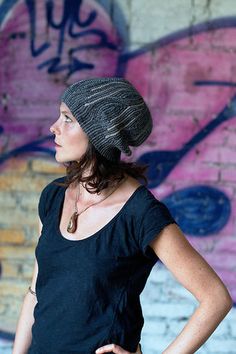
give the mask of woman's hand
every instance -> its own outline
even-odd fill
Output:
[[[101,354],[105,353],[112,352],[116,354],[136,354],[136,352],[134,353],[129,352],[125,350],[121,347],[119,345],[113,344],[109,344],[104,346],[103,346],[99,348],[94,352],[97,354]]]

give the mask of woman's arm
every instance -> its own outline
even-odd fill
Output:
[[[160,232],[150,244],[156,254],[167,268],[170,270],[175,277],[185,288],[191,292],[200,303],[180,333],[170,345],[166,348],[162,354],[194,354],[210,336],[232,307],[232,299],[226,287],[219,277],[206,261],[189,242],[179,227],[175,224],[169,224]],[[118,345],[111,344],[102,347],[95,353],[102,353],[112,352],[118,354],[131,354]]]
[[[150,244],[154,251],[163,263],[183,286],[193,294],[200,304],[194,312],[180,333],[172,343],[164,350],[163,354],[194,354],[210,336],[232,307],[233,301],[226,287],[217,274],[206,261],[189,242],[179,227],[175,224],[170,224],[164,228]]]
[[[28,291],[24,298],[20,314],[17,325],[12,354],[27,354],[28,350],[31,343],[32,337],[31,329],[34,321],[33,313],[35,305],[37,304],[37,297]],[[38,273],[38,266],[36,258],[35,263],[31,285],[31,289],[35,292],[35,286]],[[39,219],[39,236],[41,233],[42,225]]]

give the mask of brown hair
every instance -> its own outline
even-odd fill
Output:
[[[116,162],[110,161],[103,156],[97,151],[92,143],[88,140],[88,146],[86,151],[79,161],[72,161],[64,163],[66,170],[66,178],[65,182],[53,182],[56,184],[62,186],[68,187],[71,183],[76,182],[85,182],[85,187],[87,191],[93,194],[98,193],[105,188],[110,187],[114,187],[125,177],[125,173],[137,179],[143,179],[145,182],[145,186],[147,185],[148,181],[145,175],[147,169],[150,165],[140,165],[133,162],[127,162],[120,160]],[[91,171],[90,175],[85,176],[85,172],[89,169]],[[87,188],[87,184],[92,187],[92,188]],[[92,192],[93,187],[96,189]]]

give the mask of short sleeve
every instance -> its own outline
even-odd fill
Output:
[[[38,212],[40,219],[42,223],[43,225],[46,217],[46,213],[47,199],[46,200],[47,192],[47,185],[42,191],[39,198],[38,208]]]
[[[139,236],[139,244],[142,251],[145,256],[149,258],[149,257],[153,258],[153,256],[158,258],[153,250],[148,244],[161,232],[163,228],[170,224],[174,223],[178,225],[178,224],[172,215],[170,211],[164,203],[156,199],[153,199],[144,213],[143,217],[141,218],[141,222]]]
[[[51,208],[56,196],[58,191],[60,187],[56,184],[59,182],[60,183],[65,181],[65,177],[61,177],[54,180],[47,185],[45,186],[40,195],[38,205],[38,213],[42,224],[44,224],[46,217],[49,213],[50,208]]]

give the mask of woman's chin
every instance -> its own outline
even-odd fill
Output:
[[[54,156],[55,160],[59,163],[67,163],[75,161],[78,161],[79,159],[79,157],[77,156],[66,156],[61,153],[61,155],[56,149],[56,152]]]
[[[55,160],[59,163],[65,163],[69,161],[68,159],[61,157],[56,154],[55,155]]]
[[[68,159],[64,157],[65,158],[58,156],[56,153],[55,158],[55,160],[59,163],[64,164],[62,163],[67,163],[71,161],[71,160],[69,157]]]

